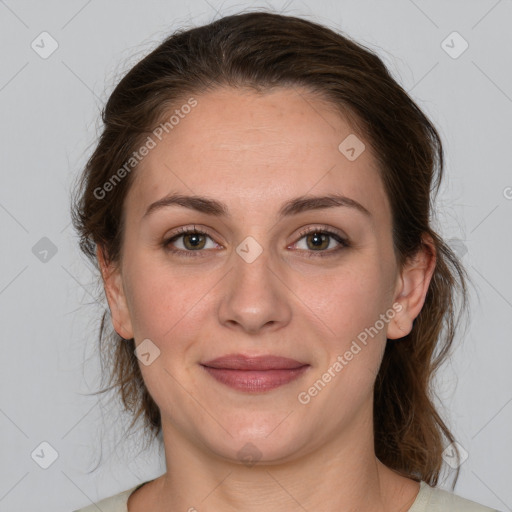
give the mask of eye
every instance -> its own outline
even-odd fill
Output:
[[[300,239],[289,247],[297,246],[301,240],[305,239],[305,248],[298,248],[308,257],[316,257],[331,256],[343,249],[350,246],[349,241],[336,231],[322,227],[311,227],[300,232]],[[204,256],[205,251],[201,249],[214,249],[221,246],[217,245],[208,233],[199,229],[194,226],[181,228],[171,237],[165,240],[161,245],[169,252],[188,257]],[[332,240],[338,245],[333,248],[327,250],[331,245]],[[212,245],[207,248],[207,239],[212,240]],[[179,243],[177,248],[173,245]]]
[[[167,239],[162,244],[165,249],[171,252],[186,256],[196,256],[194,252],[198,253],[203,252],[202,249],[206,248],[206,237],[213,241],[211,237],[204,231],[199,230],[194,227],[192,228],[179,228],[178,233]],[[182,248],[178,247],[177,249],[171,247],[178,239],[182,239],[181,243]],[[213,243],[213,247],[209,248],[216,248],[217,244]]]
[[[300,233],[300,239],[293,245],[299,245],[300,240],[304,239],[305,239],[305,249],[300,248],[301,251],[304,250],[307,257],[318,257],[331,256],[338,253],[341,250],[350,246],[348,240],[339,234],[339,233],[323,227],[321,228],[313,227],[305,230]],[[338,244],[334,249],[327,250],[333,240]]]

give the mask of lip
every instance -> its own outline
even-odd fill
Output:
[[[239,354],[230,354],[200,364],[208,374],[221,383],[240,391],[249,392],[262,392],[277,388],[298,378],[308,369],[310,365],[290,358],[269,355],[252,357]]]
[[[256,356],[248,356],[241,354],[229,354],[200,364],[213,368],[240,370],[266,370],[295,369],[303,366],[307,364],[293,359],[279,356],[268,355]]]

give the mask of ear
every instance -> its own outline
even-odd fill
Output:
[[[425,233],[422,238],[422,245],[414,257],[413,257],[406,262],[401,272],[397,281],[394,303],[399,303],[402,307],[388,324],[387,339],[398,339],[403,337],[410,333],[412,329],[414,320],[419,314],[424,304],[426,296],[435,267],[436,263],[436,250],[435,245],[431,236]]]
[[[103,248],[98,245],[97,247],[96,254],[101,272],[105,291],[111,315],[113,325],[116,332],[124,339],[129,339],[133,338],[133,330],[123,286],[122,277],[121,273],[118,267],[106,262],[106,259],[104,255]]]

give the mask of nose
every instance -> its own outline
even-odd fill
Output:
[[[245,257],[243,251],[233,254],[233,266],[224,280],[223,296],[218,306],[218,319],[223,326],[253,334],[280,329],[290,322],[292,310],[290,300],[292,293],[286,285],[286,268],[270,260],[268,252],[264,250],[254,259]]]

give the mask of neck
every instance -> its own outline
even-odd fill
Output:
[[[282,462],[257,462],[253,465],[227,460],[200,448],[188,438],[182,436],[169,424],[164,425],[163,434],[166,454],[167,472],[154,482],[154,511],[184,510],[192,512],[226,511],[265,512],[287,512],[291,510],[336,512],[342,511],[404,512],[409,509],[419,490],[419,483],[399,475],[382,464],[376,457],[374,451],[372,421],[365,421],[340,436],[326,441],[320,446],[296,458]]]

